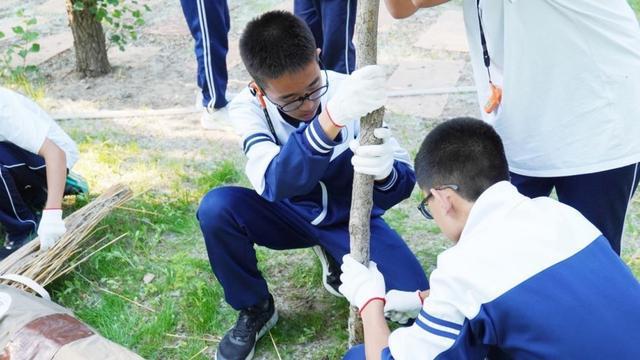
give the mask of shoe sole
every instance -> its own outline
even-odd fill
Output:
[[[326,280],[329,274],[329,265],[326,253],[322,250],[320,246],[317,245],[312,247],[312,249],[319,259],[322,267],[322,282],[325,289],[331,294],[337,297],[345,297],[341,293],[337,292],[334,288],[329,285]]]
[[[261,329],[256,336],[256,340],[253,347],[251,351],[244,360],[250,360],[253,358],[255,351],[255,347],[258,341],[265,335],[267,331],[274,327],[278,320],[278,314],[277,309],[274,309],[274,313],[272,316],[265,324]],[[226,359],[220,356],[216,350],[215,360],[232,360],[230,359]]]

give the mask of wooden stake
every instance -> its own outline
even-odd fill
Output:
[[[370,224],[370,219],[373,202],[373,176],[356,173],[354,176],[349,227],[351,255],[360,262],[368,266],[369,258]],[[357,42],[356,47],[357,67],[360,68],[367,65],[377,64],[377,35],[379,0],[368,0],[358,2],[356,27]],[[360,143],[364,145],[380,143],[374,136],[374,129],[381,127],[385,108],[381,108],[362,118],[360,125]],[[348,324],[349,340],[349,347],[362,343],[364,339],[362,324],[356,308],[351,307]]]

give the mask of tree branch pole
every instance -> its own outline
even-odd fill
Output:
[[[366,265],[369,263],[370,219],[373,203],[373,176],[356,173],[354,175],[349,227],[351,255],[358,261]],[[366,0],[358,2],[356,25],[357,42],[356,47],[357,67],[360,68],[367,65],[377,64],[377,35],[379,0]],[[385,108],[381,108],[360,119],[360,142],[362,145],[380,143],[374,136],[374,129],[381,127]],[[362,322],[355,307],[351,307],[348,324],[349,340],[349,348],[364,341]]]

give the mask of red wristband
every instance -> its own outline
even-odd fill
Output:
[[[328,107],[325,109],[326,111],[327,116],[330,121],[335,127],[342,128],[345,126],[343,125],[341,126],[334,122],[330,114]]]
[[[366,306],[370,304],[371,302],[375,300],[379,300],[383,302],[383,306],[386,302],[386,300],[382,297],[376,297],[369,299],[359,310],[358,314],[360,317],[362,312],[366,307]]]

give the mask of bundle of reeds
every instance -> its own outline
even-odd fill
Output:
[[[0,262],[0,275],[9,274],[16,274],[25,276],[44,286],[70,271],[99,251],[125,236],[124,234],[108,241],[106,237],[95,241],[92,236],[99,222],[115,208],[132,198],[133,193],[126,185],[118,184],[111,187],[98,197],[82,208],[76,211],[64,219],[67,231],[52,248],[46,251],[39,251],[40,244],[37,238],[22,247]],[[1,279],[0,283],[12,285],[24,290],[30,289],[13,281]]]

